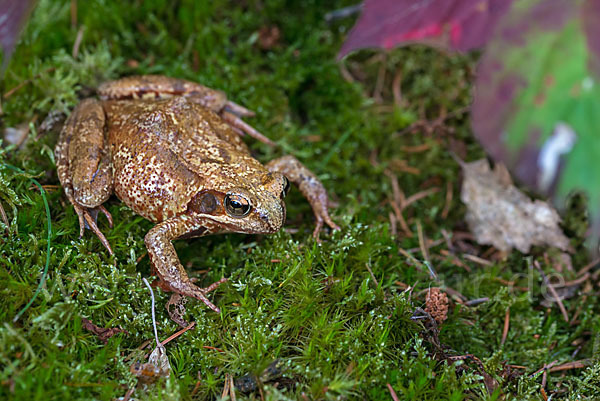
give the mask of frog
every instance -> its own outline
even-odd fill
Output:
[[[218,314],[220,310],[206,295],[228,279],[224,278],[204,288],[197,286],[183,267],[172,244],[174,240],[226,233],[269,234],[279,231],[284,224],[286,213],[284,200],[293,182],[309,202],[316,220],[313,236],[317,238],[325,224],[335,231],[341,229],[329,215],[330,198],[322,182],[294,156],[286,155],[263,164],[252,156],[242,137],[246,134],[272,146],[273,142],[242,119],[253,116],[254,112],[229,100],[223,91],[212,89],[192,81],[158,75],[143,75],[126,77],[101,84],[97,90],[98,98],[85,98],[74,109],[64,124],[55,148],[57,175],[67,198],[78,216],[80,238],[88,228],[96,235],[110,255],[114,256],[111,246],[97,225],[100,212],[106,217],[110,228],[113,224],[112,216],[103,205],[113,194],[137,214],[155,223],[144,238],[152,273],[159,277],[156,286],[181,298],[197,298]]]

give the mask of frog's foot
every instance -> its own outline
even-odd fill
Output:
[[[167,312],[172,320],[182,327],[188,327],[189,323],[183,318],[186,312],[185,306],[189,298],[187,296],[177,293],[173,293],[170,298],[166,305]],[[227,281],[227,279],[223,279],[208,287],[200,290],[207,292],[209,292],[217,288],[222,282]],[[195,283],[197,280],[197,278],[190,278],[190,282]],[[211,302],[210,304],[214,306]]]
[[[216,289],[221,284],[227,281],[227,277],[222,279],[205,288],[198,287],[192,283],[192,280],[187,280],[183,279],[181,283],[176,288],[162,280],[159,281],[157,285],[162,289],[166,291],[172,291],[178,294],[182,297],[192,297],[200,300],[213,311],[220,313],[220,309],[206,298],[206,294]],[[168,302],[167,309],[171,317],[176,323],[180,324],[184,321],[181,316],[177,314],[181,311],[174,311],[172,315],[169,306],[174,305],[179,308],[178,302],[179,302],[177,298],[173,299]],[[183,326],[186,327],[187,323]]]
[[[327,202],[323,206],[322,202],[314,203],[309,199],[312,209],[316,219],[316,224],[315,228],[313,232],[313,238],[319,240],[319,235],[324,223],[326,223],[331,229],[336,230],[340,230],[340,227],[329,217]]]
[[[80,237],[83,237],[85,229],[87,228],[94,232],[105,247],[109,252],[111,256],[115,256],[108,241],[104,235],[99,229],[97,225],[97,220],[98,212],[102,212],[107,217],[110,227],[114,226],[111,214],[101,205],[94,208],[86,208],[73,203],[74,208],[78,216],[80,227]]]
[[[220,313],[220,309],[209,301],[204,295],[214,290],[219,287],[219,285],[227,281],[227,278],[223,278],[218,281],[205,288],[200,288],[194,285],[193,291],[189,294],[182,294],[197,298],[201,300],[211,309],[217,313]]]
[[[320,231],[325,223],[333,230],[339,230],[340,228],[331,218],[327,209],[331,203],[326,190],[321,181],[308,169],[293,156],[287,155],[269,162],[266,166],[270,171],[274,171],[282,173],[292,182],[298,186],[300,190],[311,206],[316,220],[316,226],[313,232],[313,237],[318,240]]]
[[[237,115],[231,112],[225,110],[221,112],[221,116],[225,122],[227,122],[236,132],[240,132],[245,133],[254,138],[262,142],[271,146],[277,145],[271,140],[255,129],[244,121]]]

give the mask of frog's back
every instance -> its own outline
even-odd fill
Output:
[[[258,163],[250,156],[246,146],[235,132],[213,112],[182,97],[154,100],[106,101],[104,107],[108,122],[108,139],[111,146],[115,194],[137,213],[153,221],[162,221],[185,211],[190,199],[209,184],[216,174],[222,173],[242,159],[247,163]]]

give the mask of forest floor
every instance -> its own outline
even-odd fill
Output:
[[[210,1],[70,1],[40,0],[6,71],[3,84],[2,125],[24,135],[20,146],[3,143],[0,162],[21,168],[26,175],[5,167],[0,170],[0,203],[7,214],[0,243],[0,398],[6,400],[116,399],[132,392],[135,399],[164,400],[218,399],[233,380],[237,399],[495,400],[597,399],[600,390],[598,273],[584,243],[587,226],[584,199],[574,196],[563,213],[562,227],[574,248],[566,265],[561,251],[536,247],[527,255],[514,251],[507,254],[475,242],[465,222],[465,207],[460,200],[461,169],[451,154],[471,162],[486,156],[471,134],[468,111],[477,55],[452,55],[418,46],[388,52],[362,51],[339,62],[335,57],[355,17],[326,22],[325,13],[353,4],[349,1]],[[226,276],[230,279],[209,297],[222,311],[216,314],[199,301],[188,301],[186,318],[196,325],[165,345],[172,373],[151,386],[139,385],[130,365],[145,362],[153,343],[150,294],[141,278],[152,278],[143,237],[153,225],[113,197],[105,204],[116,222],[111,229],[102,216],[98,222],[117,255],[113,259],[91,232],[79,238],[79,223],[58,182],[53,151],[64,118],[82,98],[93,96],[99,83],[132,74],[158,74],[187,79],[225,91],[230,99],[257,112],[248,122],[279,144],[275,148],[247,139],[254,155],[263,162],[291,152],[320,177],[336,204],[330,211],[342,230],[322,232],[320,244],[310,236],[315,224],[309,205],[295,188],[287,198],[288,219],[281,233],[262,236],[230,234],[174,242],[179,258],[192,276],[205,286]],[[164,309],[170,294],[155,289],[158,337],[163,340],[179,330]],[[49,271],[40,294],[22,316],[13,321],[36,291],[46,264],[48,240],[47,218],[43,195],[48,199],[51,226]],[[439,324],[426,317],[438,288],[449,298],[437,303],[447,319]],[[90,330],[88,321],[100,327],[124,329],[104,342]],[[564,299],[556,303],[540,271],[558,283]],[[43,193],[31,182],[32,176],[46,189]]]

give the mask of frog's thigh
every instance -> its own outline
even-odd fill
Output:
[[[266,164],[267,170],[282,173],[292,182],[299,187],[301,192],[309,202],[313,210],[317,223],[315,230],[313,234],[316,237],[324,222],[333,229],[340,229],[333,221],[329,215],[328,210],[329,199],[326,191],[320,180],[307,168],[293,156],[289,155],[273,160]]]
[[[91,209],[104,203],[112,193],[113,185],[110,152],[105,139],[104,129],[105,125],[105,115],[101,105],[96,99],[86,99],[77,106],[67,123],[72,131],[68,147],[69,171],[72,183],[74,200],[80,205]]]
[[[221,91],[212,89],[191,81],[158,75],[146,75],[144,76],[135,76],[127,77],[114,81],[103,83],[98,89],[98,93],[103,100],[112,99],[143,98],[161,98],[175,96],[184,96],[189,97],[195,102],[216,112],[221,111],[227,102],[226,95]]]

